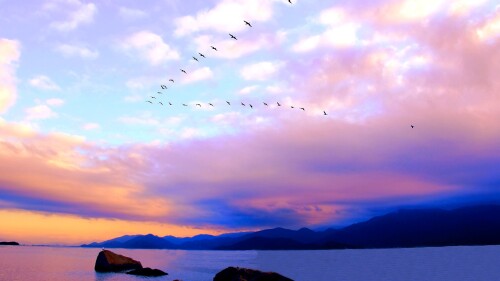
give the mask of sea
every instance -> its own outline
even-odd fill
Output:
[[[121,273],[95,273],[94,268],[95,259],[101,249],[96,248],[28,246],[0,246],[0,281],[63,281],[82,280],[101,281],[154,280],[211,281],[216,273],[229,266],[236,266],[276,272],[297,281],[500,281],[500,246],[486,246],[396,249],[342,250],[296,251],[199,251],[165,250],[109,249],[117,253],[128,256],[140,261],[146,267],[158,268],[170,274],[163,277],[149,278],[132,276]]]

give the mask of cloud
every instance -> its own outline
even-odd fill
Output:
[[[263,61],[263,62],[256,63],[249,65],[243,67],[240,72],[241,76],[246,80],[254,80],[263,81],[270,80],[285,64],[282,62]]]
[[[279,1],[275,0],[256,0],[252,1],[238,0],[223,0],[217,4],[214,8],[198,12],[195,16],[185,16],[175,19],[176,28],[175,35],[182,36],[197,32],[212,30],[221,33],[234,32],[241,31],[247,28],[242,19],[252,22],[264,22],[270,20],[273,15],[273,5]]]
[[[52,98],[47,100],[46,99],[46,103],[47,105],[57,107],[55,106],[60,106],[64,105],[65,101],[61,99],[56,98]]]
[[[47,76],[43,75],[38,75],[29,80],[29,84],[34,87],[42,90],[51,91],[59,91],[60,87]]]
[[[87,123],[83,125],[83,129],[87,131],[89,131],[96,130],[101,128],[100,124],[96,123]]]
[[[85,59],[95,59],[99,57],[99,53],[100,52],[89,49],[88,48],[75,45],[65,44],[61,44],[55,49],[59,52],[64,56],[67,57],[79,57]]]
[[[49,106],[45,105],[39,105],[32,107],[28,108],[25,110],[26,114],[26,120],[30,121],[35,120],[42,120],[47,119],[54,118],[58,116],[58,114],[53,111]]]
[[[210,79],[213,77],[213,73],[209,67],[202,67],[190,72],[183,78],[182,83],[187,84],[188,84],[201,81]]]
[[[97,8],[95,4],[91,3],[84,3],[78,0],[62,0],[60,1],[53,1],[50,5],[46,5],[47,9],[51,10],[61,8],[58,6],[63,5],[67,7],[64,7],[68,10],[67,15],[65,20],[52,22],[50,25],[51,27],[60,31],[68,32],[76,29],[80,26],[84,24],[89,24],[93,22],[94,17],[97,12]]]
[[[257,85],[252,85],[254,86],[249,86],[244,88],[239,91],[240,94],[242,95],[246,95],[251,93],[258,89],[260,87]]]
[[[120,16],[126,19],[130,20],[134,20],[144,18],[148,16],[148,14],[144,11],[138,9],[134,9],[125,7],[121,7],[120,6],[119,11]]]
[[[16,82],[15,73],[16,65],[20,57],[20,45],[18,41],[0,38],[0,113],[6,112],[15,102],[16,98]]]
[[[132,50],[145,60],[152,65],[158,65],[166,62],[170,60],[175,60],[180,58],[179,53],[166,44],[160,36],[152,32],[148,31],[141,31],[133,34],[128,37],[124,41],[122,45],[125,50]]]

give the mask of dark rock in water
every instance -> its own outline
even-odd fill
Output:
[[[256,270],[234,267],[229,267],[216,274],[212,281],[294,281],[277,273],[271,272],[263,272]]]
[[[20,244],[17,242],[0,242],[0,245],[9,245],[16,246]]]
[[[165,272],[158,269],[154,269],[148,268],[147,267],[145,268],[137,269],[127,272],[127,274],[135,275],[152,277],[168,275],[169,274]]]
[[[106,250],[102,250],[99,254],[96,260],[95,267],[95,271],[100,272],[115,272],[134,269],[141,269],[142,267],[140,262],[128,257],[114,253],[110,251]]]

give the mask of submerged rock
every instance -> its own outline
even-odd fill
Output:
[[[137,269],[127,272],[127,274],[135,275],[152,277],[168,275],[168,273],[158,269],[152,269],[147,267],[145,268]]]
[[[275,272],[262,272],[257,270],[235,267],[229,267],[216,274],[212,281],[294,281]]]
[[[115,272],[134,269],[141,269],[142,265],[140,262],[128,257],[114,253],[108,250],[102,250],[98,255],[95,264],[95,271],[100,272]]]

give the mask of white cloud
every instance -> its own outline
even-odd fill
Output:
[[[196,82],[210,79],[213,77],[213,73],[209,67],[203,67],[190,72],[188,72],[188,73],[182,81],[182,83],[187,84]]]
[[[100,52],[89,49],[88,48],[74,45],[66,44],[61,44],[55,49],[63,55],[67,57],[76,57],[74,56],[80,57],[86,59],[94,59],[98,57]]]
[[[223,0],[210,10],[204,10],[199,12],[194,16],[185,16],[175,19],[176,29],[174,34],[181,36],[201,31],[212,30],[223,33],[228,32],[234,32],[243,30],[247,28],[242,20],[244,19],[253,23],[258,22],[264,22],[272,18],[273,12],[273,4],[280,0],[254,0],[250,1],[244,0]]]
[[[100,129],[102,127],[97,123],[86,123],[85,125],[84,123],[83,129],[88,131]]]
[[[46,103],[47,105],[57,107],[55,106],[60,106],[64,105],[65,101],[61,99],[56,98],[52,98],[47,100],[46,99]]]
[[[73,30],[77,28],[83,24],[88,24],[93,22],[93,19],[97,11],[96,5],[92,3],[84,3],[78,0],[66,0],[62,1],[54,1],[45,6],[49,9],[56,9],[61,3],[71,7],[66,7],[71,11],[67,12],[68,16],[67,20],[53,22],[49,25],[57,30],[64,31],[69,31]]]
[[[133,20],[143,18],[147,16],[147,13],[141,10],[124,7],[120,7],[119,10],[119,12],[120,16],[124,18],[129,20]]]
[[[174,60],[180,57],[177,51],[173,49],[167,44],[166,44],[160,36],[152,32],[148,31],[141,31],[136,33],[135,33],[124,40],[123,46],[125,50],[133,50],[138,53],[138,55],[152,65],[158,65],[165,62],[169,60]]]
[[[45,105],[39,105],[32,107],[28,108],[25,110],[26,114],[26,120],[30,121],[33,120],[38,120],[54,118],[58,116],[49,106]]]
[[[14,40],[4,39],[0,39],[0,114],[6,111],[15,103],[17,91],[16,90],[15,80],[16,80],[14,73],[16,68],[16,63],[18,62],[20,55],[20,43]]]
[[[221,40],[212,36],[206,35],[202,35],[195,38],[195,42],[199,51],[205,54],[208,54],[212,57],[222,58],[229,59],[235,59],[261,50],[267,48],[271,45],[271,40],[265,36],[260,36],[259,38],[250,40],[241,39],[241,37],[238,41],[231,39],[225,39]],[[210,46],[215,46],[219,51],[214,51]]]
[[[29,80],[29,84],[34,87],[43,90],[52,91],[56,91],[60,90],[60,87],[48,77],[44,75],[38,75]]]
[[[252,85],[254,86],[249,86],[244,88],[239,91],[240,94],[244,95],[249,94],[253,92],[259,88],[259,86],[257,85]]]
[[[277,62],[266,61],[244,66],[240,73],[242,77],[246,80],[256,80],[263,81],[268,80],[283,66],[283,62]]]

